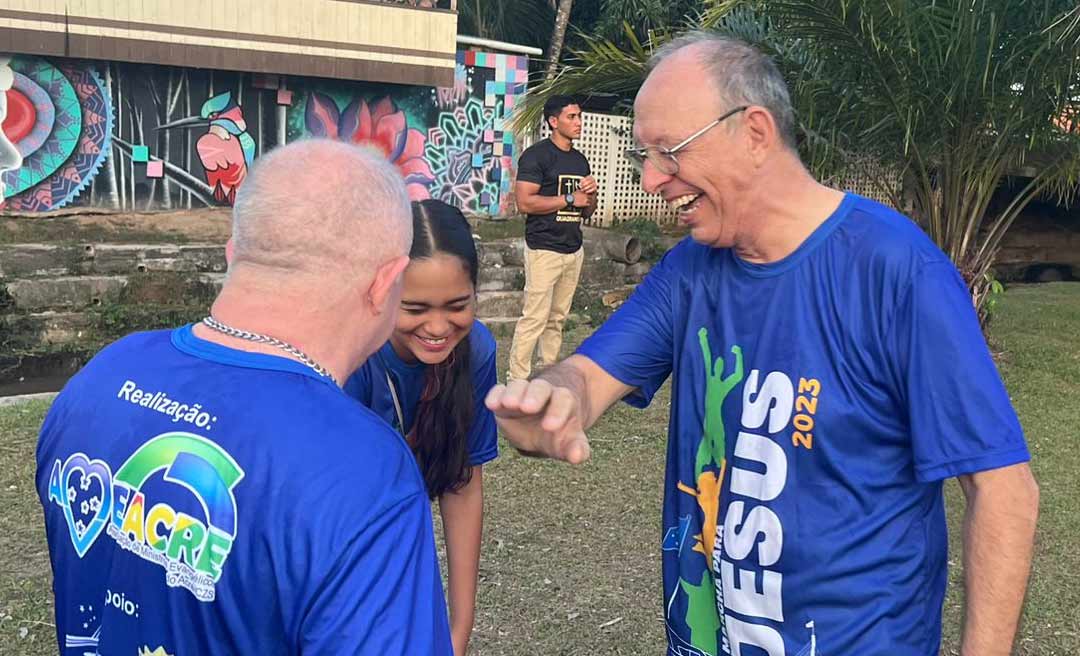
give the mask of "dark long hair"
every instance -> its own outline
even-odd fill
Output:
[[[472,377],[470,339],[468,334],[454,349],[444,362],[428,367],[423,391],[417,408],[413,448],[430,497],[434,498],[459,489],[470,481],[472,471],[468,461],[468,433],[474,417],[474,393]],[[439,200],[430,199],[412,203],[414,235],[410,256],[411,261],[426,259],[441,253],[456,257],[463,263],[475,291],[478,272],[478,258],[470,226],[460,210]]]

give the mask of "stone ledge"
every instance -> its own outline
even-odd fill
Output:
[[[58,245],[26,243],[0,246],[0,277],[13,278],[49,277],[73,275],[101,275],[159,271],[206,273],[223,273],[226,268],[223,246],[212,244],[173,245],[165,244],[104,244]]]
[[[67,276],[51,278],[31,278],[8,281],[5,286],[7,294],[11,297],[15,311],[34,312],[50,309],[75,310],[98,306],[109,303],[137,303],[146,302],[183,304],[190,298],[211,298],[220,290],[225,274],[204,273],[190,278],[179,280],[175,277],[165,278],[135,274],[131,276]],[[125,289],[135,280],[140,284],[125,295]]]

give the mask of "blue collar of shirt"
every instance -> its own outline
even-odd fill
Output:
[[[408,376],[413,375],[424,370],[428,365],[422,362],[418,362],[411,364],[404,362],[397,354],[390,340],[388,340],[378,352],[378,357],[385,368],[392,371],[400,376]]]
[[[843,222],[850,213],[858,198],[855,194],[846,193],[841,203],[833,213],[792,253],[778,261],[766,263],[754,263],[745,261],[734,253],[734,249],[728,249],[732,258],[742,271],[751,276],[761,278],[771,277],[783,274],[796,266],[815,251]]]
[[[171,335],[171,342],[178,350],[198,358],[228,365],[262,370],[287,372],[303,375],[336,388],[336,384],[329,378],[321,375],[302,363],[286,357],[262,353],[243,351],[205,340],[195,335],[193,331],[194,323],[174,329]]]

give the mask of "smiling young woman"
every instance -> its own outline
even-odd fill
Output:
[[[473,625],[483,510],[482,466],[497,456],[496,427],[492,413],[484,406],[484,398],[496,382],[496,345],[493,336],[475,317],[475,291],[479,263],[469,224],[459,210],[436,199],[413,203],[414,239],[404,280],[400,311],[390,340],[346,381],[345,391],[378,414],[401,432],[415,454],[430,497],[439,499],[446,540],[452,637],[455,654],[465,654]]]

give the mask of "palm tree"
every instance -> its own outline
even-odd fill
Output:
[[[545,79],[549,80],[554,76],[558,66],[568,25],[573,4],[573,0],[559,0],[556,12],[555,23],[548,52],[548,59],[549,61]]]
[[[697,18],[705,8],[705,2],[701,0],[603,0],[593,5],[598,7],[599,11],[592,24],[574,25],[583,30],[588,29],[591,35],[608,39],[621,46],[625,46],[625,25],[631,26],[638,39],[646,41],[654,34],[667,32]]]
[[[803,156],[817,175],[827,176],[870,157],[903,175],[905,198],[881,181],[882,191],[909,207],[911,215],[952,259],[966,279],[981,317],[996,285],[991,271],[1003,236],[1030,200],[1047,194],[1070,200],[1080,180],[1080,136],[1057,126],[1080,107],[1080,11],[1071,0],[1020,2],[1013,0],[866,0],[714,0],[698,26],[732,33],[770,52],[786,75],[800,122]],[[603,87],[631,96],[642,80],[644,62],[661,39],[621,49],[609,40],[592,39],[558,75],[530,93],[518,121],[529,121],[547,94]],[[1015,186],[1003,208],[993,208],[991,201],[1006,182]]]
[[[549,46],[554,23],[555,13],[548,0],[460,0],[458,4],[458,28],[460,33],[478,37],[537,47]]]

